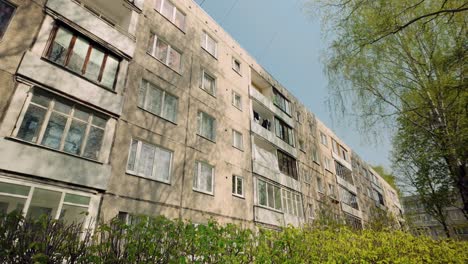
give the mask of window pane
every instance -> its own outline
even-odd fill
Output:
[[[77,204],[85,205],[89,205],[90,201],[91,198],[89,196],[85,196],[73,194],[67,193],[64,198],[64,202],[72,203]]]
[[[266,206],[267,204],[267,196],[266,183],[262,181],[259,180],[258,183],[258,190],[259,200],[259,204],[262,205]]]
[[[79,155],[82,147],[82,143],[86,130],[87,124],[79,121],[73,120],[70,127],[68,131],[67,138],[66,136],[64,147],[64,151],[67,152]]]
[[[30,217],[36,219],[40,217],[41,215],[45,215],[52,218],[55,218],[58,207],[61,199],[62,193],[60,192],[43,189],[35,188],[32,198],[30,206],[27,213],[27,217]]]
[[[80,107],[75,107],[74,114],[73,116],[84,121],[88,121],[89,119],[90,114],[85,110],[84,109],[80,109]]]
[[[243,195],[243,182],[242,178],[237,178],[237,194],[242,195]]]
[[[208,93],[213,94],[214,94],[215,90],[215,79],[206,73],[204,71],[203,76],[203,89],[207,91]]]
[[[146,93],[148,82],[147,82],[144,80],[142,80],[139,90],[138,97],[138,106],[144,108]]]
[[[83,73],[82,72],[83,65],[89,48],[89,42],[85,40],[78,37],[77,37],[74,45],[68,65],[70,69],[79,73]]]
[[[90,55],[86,68],[85,76],[91,79],[91,80],[98,81],[98,79],[104,57],[104,53],[97,49],[93,48]]]
[[[172,21],[173,12],[174,6],[169,1],[165,0],[163,4],[163,6],[161,12],[165,17]]]
[[[160,60],[164,63],[166,63],[167,54],[168,50],[168,44],[165,43],[159,39],[158,38],[156,45],[156,58]]]
[[[199,174],[199,169],[200,163],[196,161],[195,164],[194,171],[193,184],[193,188],[199,189],[199,183],[198,185],[200,175]]]
[[[1,182],[0,183],[0,192],[5,193],[17,195],[27,196],[29,195],[30,187],[16,184]]]
[[[136,170],[135,169],[136,155],[137,150],[138,142],[137,140],[132,139],[132,144],[131,142],[129,157],[128,159],[127,170],[132,171]]]
[[[43,90],[38,89],[34,89],[33,96],[31,100],[34,103],[38,104],[47,108],[49,105],[51,100],[52,94]]]
[[[211,166],[207,165],[202,163],[201,172],[202,176],[201,185],[203,186],[200,186],[202,190],[204,190],[208,192],[212,192],[212,176],[213,170]]]
[[[139,159],[138,164],[137,173],[148,177],[151,177],[153,172],[153,167],[155,156],[155,148],[149,144],[145,144],[143,143],[141,147],[141,150]]]
[[[280,188],[276,187],[275,188],[275,207],[277,210],[281,210],[282,206],[281,205],[281,192]]]
[[[49,58],[50,59],[55,62],[63,65],[65,62],[66,57],[71,40],[73,36],[69,31],[63,28],[59,28],[57,32],[53,43],[50,51]]]
[[[17,137],[24,140],[32,142],[37,142],[38,134],[44,119],[46,113],[46,109],[41,108],[34,105],[29,105],[27,112],[26,112],[20,128],[18,132]]]
[[[168,66],[178,71],[180,68],[181,57],[180,53],[175,50],[172,47],[170,50]]]
[[[64,116],[56,113],[52,113],[48,122],[48,124],[43,137],[41,144],[51,148],[58,149],[59,149],[61,141],[67,120],[68,119]]]
[[[209,36],[207,36],[207,47],[206,47],[208,52],[214,56],[216,56],[216,45],[217,43]]]
[[[275,208],[274,204],[275,200],[274,193],[274,186],[270,184],[267,184],[268,201],[268,206],[272,208]]]
[[[70,114],[72,107],[73,106],[71,106],[65,102],[61,100],[55,100],[54,108],[53,109],[59,112],[66,114]]]
[[[161,115],[162,99],[163,93],[161,90],[154,87],[150,87],[148,93],[148,98],[146,98],[146,105],[145,109],[157,115]]]
[[[169,181],[170,175],[171,164],[172,156],[172,152],[159,148],[156,150],[155,167],[154,169],[155,173],[155,177],[158,179],[165,181]]]
[[[97,115],[94,115],[92,120],[92,124],[99,127],[104,128],[105,128],[107,121],[106,119],[101,117]]]
[[[26,198],[11,197],[11,196],[0,195],[0,214],[8,214],[14,211],[22,212],[23,209],[26,201]]]
[[[232,193],[236,193],[236,177],[234,176],[232,176]]]
[[[64,204],[61,211],[60,215],[60,219],[61,219],[67,224],[74,224],[72,223],[78,224],[82,224],[85,220],[88,213],[88,208],[86,207],[76,206],[72,205]]]
[[[161,6],[162,0],[156,0],[155,9],[160,12],[161,10]]]
[[[95,127],[91,127],[89,132],[85,149],[83,156],[84,157],[92,159],[98,159],[102,142],[104,133],[104,130]]]
[[[165,95],[164,110],[164,117],[169,120],[173,122],[176,122],[177,120],[177,112],[178,100],[177,98],[166,93]]]
[[[106,60],[105,66],[103,72],[101,83],[103,85],[109,88],[113,88],[114,86],[115,81],[117,73],[119,62],[117,59],[111,56],[108,56]]]
[[[175,25],[183,31],[185,30],[185,14],[182,13],[178,10],[176,10]]]

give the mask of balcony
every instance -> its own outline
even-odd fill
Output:
[[[296,149],[285,142],[279,138],[272,132],[260,124],[253,120],[251,122],[251,130],[256,134],[260,136],[272,144],[289,153],[292,157],[297,157],[297,153]]]
[[[347,213],[362,219],[362,213],[361,211],[354,208],[344,203],[341,203],[343,212]]]
[[[252,98],[260,104],[267,109],[273,114],[279,117],[286,123],[293,128],[294,128],[294,124],[293,119],[282,111],[277,107],[276,107],[272,101],[264,95],[258,90],[252,86],[249,89],[249,94],[251,98]]]
[[[332,157],[337,161],[343,165],[345,167],[351,171],[352,171],[352,165],[346,160],[345,160],[336,153],[333,150],[332,152]]]
[[[342,178],[338,176],[336,178],[338,184],[349,190],[351,192],[356,194],[357,192],[357,187],[352,184],[348,182]]]
[[[133,57],[135,46],[135,33],[138,16],[137,12],[132,10],[124,0],[83,0],[79,1],[65,0],[48,0],[46,6],[46,10],[53,16],[58,19],[66,22],[70,21],[85,30],[89,32],[118,49],[129,57]]]

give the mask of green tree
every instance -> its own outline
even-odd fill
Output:
[[[383,128],[393,128],[414,133],[431,146],[431,153],[425,153],[420,149],[414,149],[414,155],[435,155],[430,159],[421,159],[421,161],[437,160],[444,163],[448,171],[446,175],[452,186],[456,187],[463,201],[465,214],[468,210],[468,112],[468,89],[466,61],[468,52],[466,2],[461,0],[436,0],[432,1],[394,0],[316,0],[320,5],[327,32],[334,37],[329,48],[325,61],[331,95],[331,103],[338,109],[337,114],[351,113],[358,117],[361,131],[379,132]]]
[[[400,190],[396,182],[396,177],[392,174],[387,172],[383,166],[379,165],[377,166],[372,166],[372,169],[378,173],[385,181],[397,191],[398,195],[400,195]]]

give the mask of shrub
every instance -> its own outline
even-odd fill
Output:
[[[410,234],[393,230],[367,230],[357,231],[341,226],[306,226],[302,228],[286,227],[279,231],[261,229],[256,232],[232,224],[222,225],[212,221],[205,225],[198,225],[177,220],[173,221],[161,216],[153,218],[141,216],[133,219],[132,224],[128,225],[116,219],[108,223],[99,224],[96,228],[93,237],[78,224],[67,225],[62,222],[44,217],[37,220],[23,218],[20,214],[15,213],[0,218],[0,263],[457,263],[468,263],[468,243],[450,240],[435,241],[428,237],[416,237]]]

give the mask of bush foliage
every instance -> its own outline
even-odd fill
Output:
[[[233,224],[221,225],[213,221],[205,225],[195,225],[189,222],[174,221],[161,217],[152,218],[139,217],[129,226],[117,220],[104,224],[98,224],[93,237],[78,224],[67,225],[60,221],[43,218],[36,220],[25,219],[19,214],[11,214],[0,218],[0,263],[468,263],[468,243],[450,240],[435,241],[427,237],[417,237],[400,231],[388,230],[377,231],[373,230],[356,231],[342,226],[308,226],[301,228],[287,227],[279,231],[261,229],[257,231],[241,228]]]

